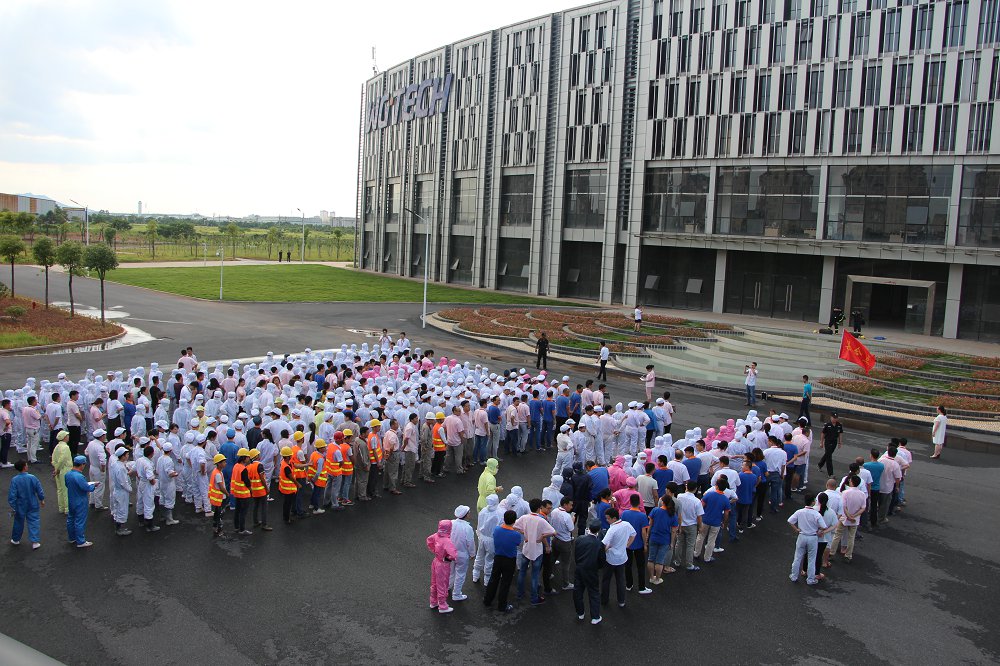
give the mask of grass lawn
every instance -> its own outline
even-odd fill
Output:
[[[421,282],[326,266],[285,264],[254,266],[226,266],[224,270],[224,301],[280,301],[284,302],[329,301],[422,302],[423,286]],[[109,273],[107,280],[197,298],[217,299],[219,292],[219,265],[206,267],[124,268]],[[515,295],[502,292],[464,289],[431,283],[428,288],[428,302],[565,305],[554,300]]]
[[[0,335],[0,349],[12,349],[24,347],[37,346],[52,344],[52,339],[26,332],[2,332]]]

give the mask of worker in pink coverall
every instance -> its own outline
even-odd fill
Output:
[[[449,613],[454,610],[448,604],[448,588],[451,563],[457,559],[457,550],[450,537],[452,525],[450,520],[440,520],[437,532],[427,537],[426,543],[428,550],[434,554],[434,559],[431,566],[430,609],[437,609],[439,613]]]

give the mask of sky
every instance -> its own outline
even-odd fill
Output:
[[[361,87],[372,74],[372,46],[380,71],[445,44],[507,24],[583,4],[582,0],[513,0],[484,3],[457,0],[354,2],[339,0],[242,1],[210,0],[0,0],[0,192],[43,194],[68,204],[71,199],[98,211],[134,212],[141,200],[145,212],[227,216],[316,214],[323,209],[342,216],[355,215],[358,131]]]

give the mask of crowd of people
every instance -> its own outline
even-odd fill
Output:
[[[832,454],[843,441],[843,429],[835,413],[821,432],[827,456],[818,464],[829,472],[821,493],[806,493],[814,431],[804,416],[792,422],[786,414],[773,411],[762,420],[756,409],[717,428],[691,428],[675,442],[663,417],[669,394],[659,400],[660,410],[636,401],[604,414],[603,394],[592,392],[581,402],[579,419],[567,418],[552,440],[543,426],[539,440],[530,440],[543,451],[555,449],[556,460],[550,484],[531,500],[517,484],[506,495],[498,480],[501,460],[489,458],[479,480],[476,525],[469,523],[470,507],[458,506],[453,520],[442,520],[426,542],[433,559],[430,607],[441,613],[452,613],[451,601],[466,600],[465,582],[471,565],[473,584],[484,584],[482,602],[501,611],[513,610],[509,589],[514,585],[518,601],[527,596],[533,606],[544,603],[547,596],[571,590],[578,619],[585,620],[587,597],[592,625],[600,623],[614,583],[618,606],[625,607],[629,592],[647,596],[669,575],[679,571],[698,572],[731,544],[771,514],[786,513],[793,502],[799,506],[786,520],[798,537],[789,577],[794,582],[804,575],[809,586],[822,581],[836,554],[846,563],[852,560],[859,526],[876,530],[905,505],[905,476],[913,461],[905,438],[893,438],[884,449],[871,449],[868,459],[856,458],[841,480],[833,477]],[[569,388],[565,380],[551,392],[562,396]],[[648,446],[641,434],[651,422],[653,430]],[[801,504],[792,497],[800,492]]]

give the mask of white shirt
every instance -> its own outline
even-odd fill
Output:
[[[600,349],[600,361],[608,361],[610,353],[610,347],[605,346]]]
[[[798,510],[789,517],[788,523],[797,526],[803,536],[817,536],[819,530],[828,528],[829,526],[819,512],[809,506]]]
[[[746,376],[745,379],[745,386],[755,386],[757,378],[757,370],[753,368],[750,368],[745,371]]]
[[[629,542],[637,533],[630,523],[624,521],[620,519],[611,525],[604,537],[603,542],[606,548],[606,560],[609,565],[618,566],[625,564],[627,560],[626,548]]]
[[[718,469],[711,479],[711,485],[715,486],[716,482],[721,475],[725,475],[729,483],[729,488],[734,490],[739,487],[740,483],[739,474],[729,467]]]
[[[787,456],[784,449],[772,446],[763,451],[767,472],[782,472],[787,462]]]
[[[701,468],[699,474],[708,474],[711,465],[715,460],[715,456],[708,450],[696,454],[696,457],[701,461]]]
[[[55,402],[50,402],[45,409],[45,415],[48,421],[50,430],[61,430],[63,427],[63,416],[61,403]]]
[[[550,513],[549,518],[550,523],[556,531],[556,538],[564,542],[568,542],[572,540],[572,533],[574,526],[572,515],[561,507]]]
[[[693,494],[689,492],[685,492],[678,495],[675,499],[675,504],[679,518],[679,523],[681,527],[696,525],[698,517],[704,515],[704,508],[701,501]]]
[[[673,472],[673,482],[680,484],[689,480],[690,476],[686,466],[678,460],[672,460],[667,463],[667,468]]]

